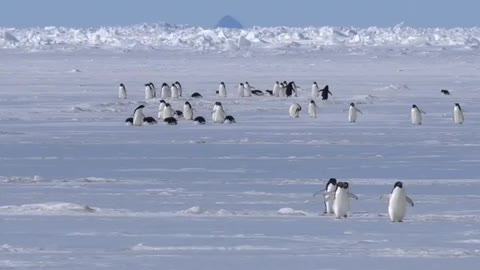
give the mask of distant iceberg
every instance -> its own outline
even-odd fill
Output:
[[[216,25],[215,27],[218,28],[223,28],[238,29],[242,29],[243,27],[241,23],[230,15],[225,15],[227,16],[222,17]]]

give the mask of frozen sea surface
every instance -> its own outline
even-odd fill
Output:
[[[129,51],[90,50],[30,52],[0,49],[0,269],[293,269],[423,269],[477,269],[480,258],[480,180],[478,175],[480,147],[479,51],[473,49],[451,48],[365,48],[361,50],[331,47],[327,49],[296,54],[274,52],[206,53],[172,50]],[[158,85],[181,81],[185,97],[196,91],[202,93],[203,99],[182,98],[170,102],[178,110],[187,99],[208,123],[203,127],[181,119],[177,126],[158,125],[137,127],[127,126],[123,122],[139,104],[146,104],[146,115],[157,116],[158,100],[145,102],[143,84],[151,81]],[[329,177],[349,181],[359,200],[353,202],[349,219],[339,220],[323,215],[323,200],[311,195],[321,189]],[[271,89],[276,80],[295,80],[302,88],[297,98],[237,97],[236,84],[246,80],[259,89]],[[404,181],[409,196],[416,202],[403,223],[390,223],[386,212],[387,202],[379,196],[389,193],[396,180]],[[318,119],[311,119],[306,112],[313,80],[321,86],[329,84],[334,96],[326,102],[317,101],[320,108]],[[237,119],[238,123],[229,125],[211,124],[209,113],[215,101],[221,101],[226,111]],[[409,116],[412,103],[427,112],[422,126],[411,126]],[[364,113],[354,125],[346,122],[349,102],[355,102]],[[466,120],[463,125],[453,125],[452,114],[454,102],[462,104]],[[293,101],[304,106],[299,119],[289,119],[288,108]],[[221,99],[214,95],[220,81],[226,82],[229,97]],[[127,86],[128,100],[117,100],[117,88],[122,81]],[[439,89],[449,89],[453,95],[442,96]]]

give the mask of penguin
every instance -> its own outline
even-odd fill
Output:
[[[163,110],[162,117],[160,118],[165,119],[171,117],[173,117],[173,109],[172,109],[170,104],[168,103],[166,103],[165,108]]]
[[[252,94],[252,90],[255,88],[251,86],[250,85],[248,82],[245,82],[244,85],[244,97],[250,97]]]
[[[350,103],[348,118],[348,121],[351,123],[355,123],[357,119],[357,113],[363,114],[363,112],[356,107],[354,103]]]
[[[322,100],[328,100],[328,96],[329,94],[333,96],[333,94],[329,91],[329,87],[327,84],[323,89],[319,90],[321,92]]]
[[[122,82],[119,87],[118,96],[119,99],[127,99],[127,94],[125,85]]]
[[[173,113],[173,116],[177,118],[182,118],[183,116],[183,112],[179,110],[175,110]]]
[[[240,83],[238,87],[238,93],[240,97],[244,97],[245,92],[245,88],[243,83]]]
[[[289,97],[293,95],[294,94],[296,98],[297,96],[297,87],[294,81],[292,81],[288,83],[286,87],[285,92],[286,96]]]
[[[167,99],[171,97],[171,93],[170,88],[167,83],[163,83],[162,85],[161,92],[161,98],[163,99]]]
[[[225,119],[225,112],[221,103],[220,102],[216,102],[212,112],[212,119],[214,123],[223,123]]]
[[[334,178],[330,178],[326,185],[325,190],[325,194],[330,194],[330,196],[334,196],[334,194],[332,194],[336,189],[337,184],[337,180]],[[325,209],[324,214],[334,214],[333,207],[334,200],[325,198],[324,202],[325,206]]]
[[[269,94],[271,96],[275,95],[273,94],[273,90],[266,90],[265,92]]]
[[[144,124],[147,123],[153,125],[153,124],[157,124],[157,120],[156,122],[155,118],[151,117],[145,117],[144,120]]]
[[[140,126],[144,124],[144,122],[146,122],[150,124],[155,124],[157,123],[155,119],[151,117],[145,117],[145,115],[143,113],[143,108],[145,108],[145,106],[144,105],[140,105],[134,110],[133,117],[131,118],[127,118],[125,122],[130,123],[135,126]]]
[[[190,96],[193,98],[203,98],[201,94],[197,92],[195,92]]]
[[[185,120],[193,120],[193,110],[191,105],[190,102],[186,101],[183,108],[183,115]]]
[[[298,103],[294,103],[290,106],[289,111],[289,113],[290,117],[294,118],[298,118],[299,116],[299,112],[301,111],[301,107]]]
[[[411,113],[411,121],[413,125],[421,125],[422,123],[422,115],[420,114],[426,114],[426,113],[418,108],[417,105],[413,104],[412,106]]]
[[[194,123],[198,125],[204,125],[206,122],[205,118],[201,116],[199,116],[194,119]]]
[[[317,116],[317,106],[314,100],[311,100],[308,107],[308,111],[309,115],[313,118],[316,118]]]
[[[154,98],[153,94],[153,90],[150,84],[150,83],[146,84],[145,85],[145,99],[147,100],[152,99]]]
[[[226,87],[224,82],[221,82],[219,86],[218,93],[219,96],[221,97],[225,97],[227,96],[227,92]]]
[[[151,88],[153,98],[157,97],[156,96],[156,90],[155,85],[151,82],[149,83]]]
[[[182,97],[182,94],[183,90],[181,85],[177,80],[175,83],[176,88],[177,86],[178,92],[179,97]]]
[[[443,90],[442,88],[441,93],[445,95],[450,95],[450,92],[448,90],[444,89]]]
[[[236,123],[236,121],[234,117],[230,115],[227,115],[224,120],[224,123],[228,124],[235,123]]]
[[[164,120],[163,120],[165,124],[172,125],[177,125],[177,120],[173,117],[166,117],[168,118],[164,118]]]
[[[319,95],[320,90],[318,86],[317,82],[314,81],[311,88],[311,94],[313,99],[317,98]]]
[[[173,85],[170,88],[171,94],[171,98],[174,99],[178,99],[179,95],[179,90],[175,84],[171,84]]]
[[[158,117],[156,118],[161,119],[163,118],[163,111],[166,105],[165,99],[164,101],[163,99],[161,100],[160,101],[158,112]]]
[[[251,91],[252,94],[258,96],[262,96],[265,94],[260,90],[255,89]]]
[[[286,97],[286,89],[288,84],[285,80],[282,84],[281,82],[280,97]]]
[[[133,117],[130,117],[125,120],[125,121],[127,124],[128,125],[133,125]]]
[[[339,182],[336,187],[333,205],[333,211],[335,215],[336,218],[346,218],[348,213],[350,210],[350,198],[354,198],[358,200],[358,197],[354,194],[349,192],[349,183],[347,182]]]
[[[279,97],[280,95],[281,87],[279,82],[277,80],[272,89],[272,95],[276,97]]]
[[[397,181],[394,185],[393,189],[390,195],[388,208],[388,212],[391,222],[402,222],[406,214],[406,208],[408,202],[413,208],[414,204],[412,199],[407,196],[405,191],[403,187],[403,183],[401,181]]]
[[[453,112],[454,118],[454,119],[455,124],[463,124],[464,120],[464,116],[461,108],[459,103],[455,103]]]

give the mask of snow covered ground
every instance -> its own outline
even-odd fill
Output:
[[[315,50],[241,50],[231,53],[160,49],[118,51],[97,49],[27,51],[23,49],[0,49],[0,269],[294,269],[423,269],[477,269],[480,258],[480,180],[478,174],[480,147],[480,100],[479,89],[480,51],[463,46],[443,47],[368,46],[364,47],[333,46]],[[152,81],[157,84],[181,81],[186,95],[198,90],[204,99],[183,98],[170,102],[179,110],[186,99],[190,100],[198,115],[204,115],[209,123],[203,127],[181,119],[178,126],[125,126],[124,121],[139,104],[146,104],[146,115],[157,116],[158,100],[145,102],[143,84]],[[311,194],[322,189],[330,176],[349,183],[360,199],[352,202],[352,215],[343,221],[323,214],[323,200]],[[261,90],[271,89],[275,80],[295,80],[303,89],[297,98],[237,97],[236,84],[247,80]],[[387,202],[379,196],[389,193],[396,180],[403,181],[409,195],[415,202],[403,223],[390,223],[386,212]],[[327,102],[318,101],[320,112],[317,119],[309,118],[306,111],[313,79],[321,86],[329,84],[334,96]],[[215,101],[220,101],[239,123],[229,125],[211,124],[209,113]],[[410,107],[415,103],[426,112],[423,126],[412,126],[409,119]],[[355,102],[364,113],[354,125],[346,122],[349,102]],[[454,102],[459,102],[465,112],[465,125],[453,125],[452,114]],[[288,108],[294,100],[304,106],[299,119],[288,118]],[[226,81],[229,96],[224,99],[214,97],[219,81]],[[117,87],[122,81],[127,86],[128,100],[117,100]],[[442,96],[439,89],[450,89],[452,96]]]

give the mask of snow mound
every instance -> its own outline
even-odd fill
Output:
[[[21,214],[28,215],[61,215],[75,213],[92,213],[96,211],[95,209],[88,206],[85,206],[72,203],[56,202],[46,202],[48,203],[34,204],[28,204],[17,206],[4,206],[0,207],[0,211],[4,214],[10,214],[17,215]]]
[[[243,48],[266,50],[280,50],[291,49],[308,51],[315,50],[322,50],[326,47],[343,47],[363,49],[367,48],[390,47],[412,48],[416,47],[431,48],[457,47],[471,49],[479,48],[480,41],[480,28],[414,28],[405,26],[401,24],[394,27],[383,28],[379,27],[360,28],[346,27],[255,27],[246,29],[224,28],[207,29],[200,27],[160,23],[158,24],[143,24],[128,26],[89,28],[48,27],[19,29],[11,28],[0,28],[0,32],[4,33],[4,37],[0,39],[0,48],[16,48],[26,50],[78,50],[91,48],[96,49],[112,49],[126,52],[134,50],[187,49],[202,51],[236,51]]]
[[[179,211],[180,214],[192,214],[197,215],[206,213],[206,210],[201,208],[202,207],[196,206],[194,206],[190,208],[185,210]]]
[[[278,210],[277,213],[281,215],[298,216],[306,216],[307,214],[306,212],[298,210],[295,210],[291,208],[282,208]]]

